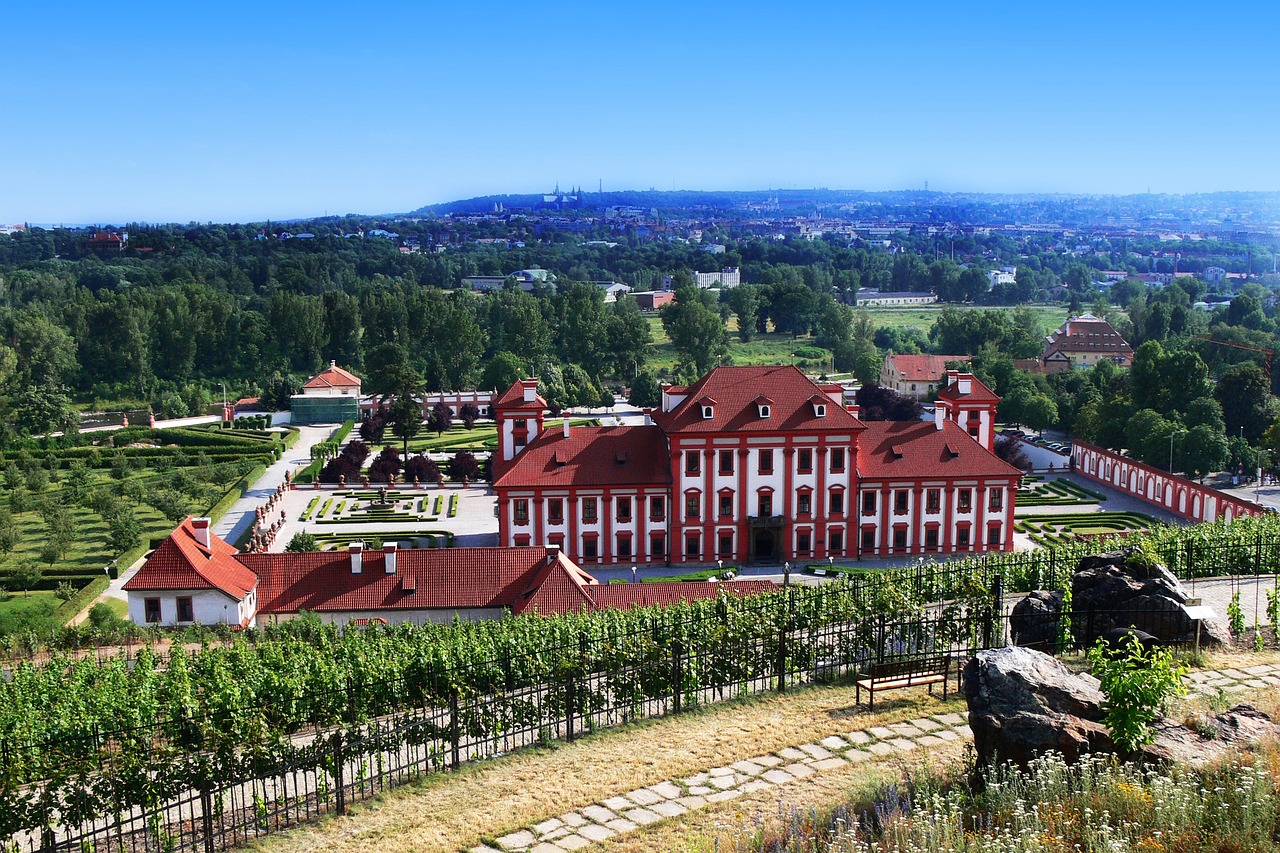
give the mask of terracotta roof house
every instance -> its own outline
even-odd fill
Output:
[[[290,397],[291,419],[292,423],[339,423],[360,418],[360,378],[331,361],[328,368],[307,380],[300,394]]]
[[[522,380],[494,404],[501,431],[496,478],[500,544],[510,547],[554,545],[579,564],[773,563],[884,555],[979,552],[1012,548],[1013,500],[1020,473],[992,454],[997,397],[975,377],[951,370],[932,419],[903,425],[865,423],[843,405],[844,389],[838,385],[819,385],[792,366],[717,367],[693,385],[662,387],[662,404],[642,427],[574,427],[545,434],[534,379]]]
[[[1105,319],[1087,313],[1076,317],[1072,317],[1045,339],[1045,345],[1040,361],[1047,366],[1066,365],[1073,367],[1091,367],[1104,359],[1124,367],[1131,363],[1133,348]]]
[[[170,626],[199,623],[247,626],[286,620],[308,611],[331,623],[408,622],[418,624],[466,619],[494,619],[509,614],[550,614],[664,604],[717,596],[721,591],[736,595],[756,594],[774,588],[771,582],[628,584],[602,585],[557,549],[549,547],[405,549],[392,545],[367,550],[355,542],[347,550],[298,553],[241,553],[211,532],[208,519],[188,519],[179,525],[126,584],[131,618],[137,623]]]
[[[928,397],[935,392],[946,376],[947,363],[962,362],[967,365],[973,358],[967,355],[935,355],[891,354],[886,356],[880,375],[879,384],[894,391],[898,395],[918,400]]]

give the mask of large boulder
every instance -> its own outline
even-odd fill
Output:
[[[1070,764],[1089,752],[1115,752],[1115,748],[1103,719],[1103,696],[1098,681],[1089,675],[1074,673],[1050,655],[1021,646],[982,651],[970,660],[964,669],[964,689],[979,767],[992,763],[1012,763],[1026,770],[1030,761],[1051,751],[1060,754]],[[1268,716],[1245,704],[1221,714],[1196,721],[1191,728],[1159,716],[1153,724],[1154,740],[1138,752],[1141,760],[1199,765],[1218,760],[1237,747],[1263,739],[1280,737],[1280,728]]]
[[[1184,643],[1196,640],[1197,622],[1186,610],[1187,595],[1178,580],[1163,566],[1136,549],[1124,549],[1083,557],[1072,581],[1073,634],[1082,644],[1091,645],[1099,638],[1117,629],[1133,627],[1150,634],[1163,643]],[[1222,619],[1203,619],[1199,625],[1201,646],[1231,644],[1230,632]]]
[[[1048,652],[1056,651],[1060,633],[1059,621],[1064,597],[1061,591],[1035,590],[1014,605],[1010,615],[1010,626],[1013,642],[1017,645]]]
[[[1087,752],[1111,749],[1110,736],[1101,721],[1104,697],[1095,678],[1084,674],[1077,674],[1046,653],[1023,647],[1009,647],[982,651],[969,661],[964,670],[964,689],[979,764],[1011,762],[1025,769],[1030,760],[1051,750],[1063,755],[1070,764]]]

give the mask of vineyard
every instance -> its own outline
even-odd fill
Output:
[[[1003,593],[1062,586],[1080,556],[1099,545],[1073,542],[1040,551],[912,566],[741,599],[730,596],[666,608],[434,625],[338,630],[310,617],[246,632],[232,643],[187,654],[177,647],[163,660],[148,649],[100,661],[56,655],[45,665],[18,664],[0,684],[0,835],[32,850],[49,842],[206,849],[270,830],[403,778],[597,727],[796,683],[836,679],[868,661],[945,650],[957,655],[1002,641]],[[1180,575],[1273,572],[1280,563],[1280,523],[1268,517],[1193,528],[1158,527],[1125,540],[1162,556]]]

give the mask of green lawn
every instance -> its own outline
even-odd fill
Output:
[[[901,308],[878,306],[867,308],[876,326],[913,327],[928,333],[944,306],[932,307],[915,307]],[[1028,307],[1039,317],[1046,332],[1058,327],[1067,317],[1069,312],[1064,306],[1032,305]],[[1004,306],[965,306],[963,310],[1012,310]]]
[[[0,593],[0,635],[24,632],[30,629],[38,634],[59,627],[54,617],[61,602],[49,591],[35,591],[26,594],[20,593]]]

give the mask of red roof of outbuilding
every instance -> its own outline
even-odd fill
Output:
[[[1020,477],[1022,472],[997,457],[971,437],[953,421],[943,421],[943,430],[938,430],[934,420],[869,421],[860,437],[857,458],[858,476],[867,479],[985,477]]]
[[[350,387],[354,386],[358,387],[361,383],[360,378],[346,370],[331,363],[330,367],[310,379],[305,383],[304,388]]]
[[[885,359],[906,381],[927,382],[938,382],[946,375],[947,363],[961,361],[968,363],[972,361],[972,356],[964,355],[929,355],[907,354],[889,354]]]
[[[864,424],[843,408],[842,403],[829,399],[825,417],[817,417],[810,399],[816,394],[822,394],[822,389],[795,366],[723,366],[715,368],[698,382],[688,388],[688,397],[669,412],[656,414],[655,418],[667,432],[773,432],[791,430],[860,430]],[[755,401],[765,389],[772,398],[770,417],[761,418]],[[712,418],[703,418],[700,400],[706,396],[715,401]]]
[[[561,430],[547,430],[539,435],[511,461],[509,468],[493,483],[495,488],[512,487],[549,487],[624,485],[667,485],[670,481],[670,461],[665,437],[659,426],[572,427],[567,440]]]
[[[236,548],[210,532],[210,547],[206,548],[197,540],[192,518],[187,517],[152,554],[143,566],[123,587],[127,591],[186,589],[217,589],[239,601],[259,582],[255,574],[238,561]]]
[[[352,574],[350,551],[241,554],[239,560],[260,577],[259,608],[261,613],[290,613],[302,610],[325,611],[354,611],[396,609],[460,609],[511,607],[529,587],[536,574],[556,560],[566,560],[558,551],[540,547],[490,548],[404,549],[397,552],[396,574],[386,574],[384,552],[372,548],[362,554],[362,574]]]
[[[493,406],[509,409],[515,409],[526,408],[540,411],[547,408],[547,402],[542,396],[536,393],[537,380],[533,378],[519,380],[506,390],[494,401]],[[524,390],[531,385],[535,390],[534,400],[528,402],[524,398]]]

